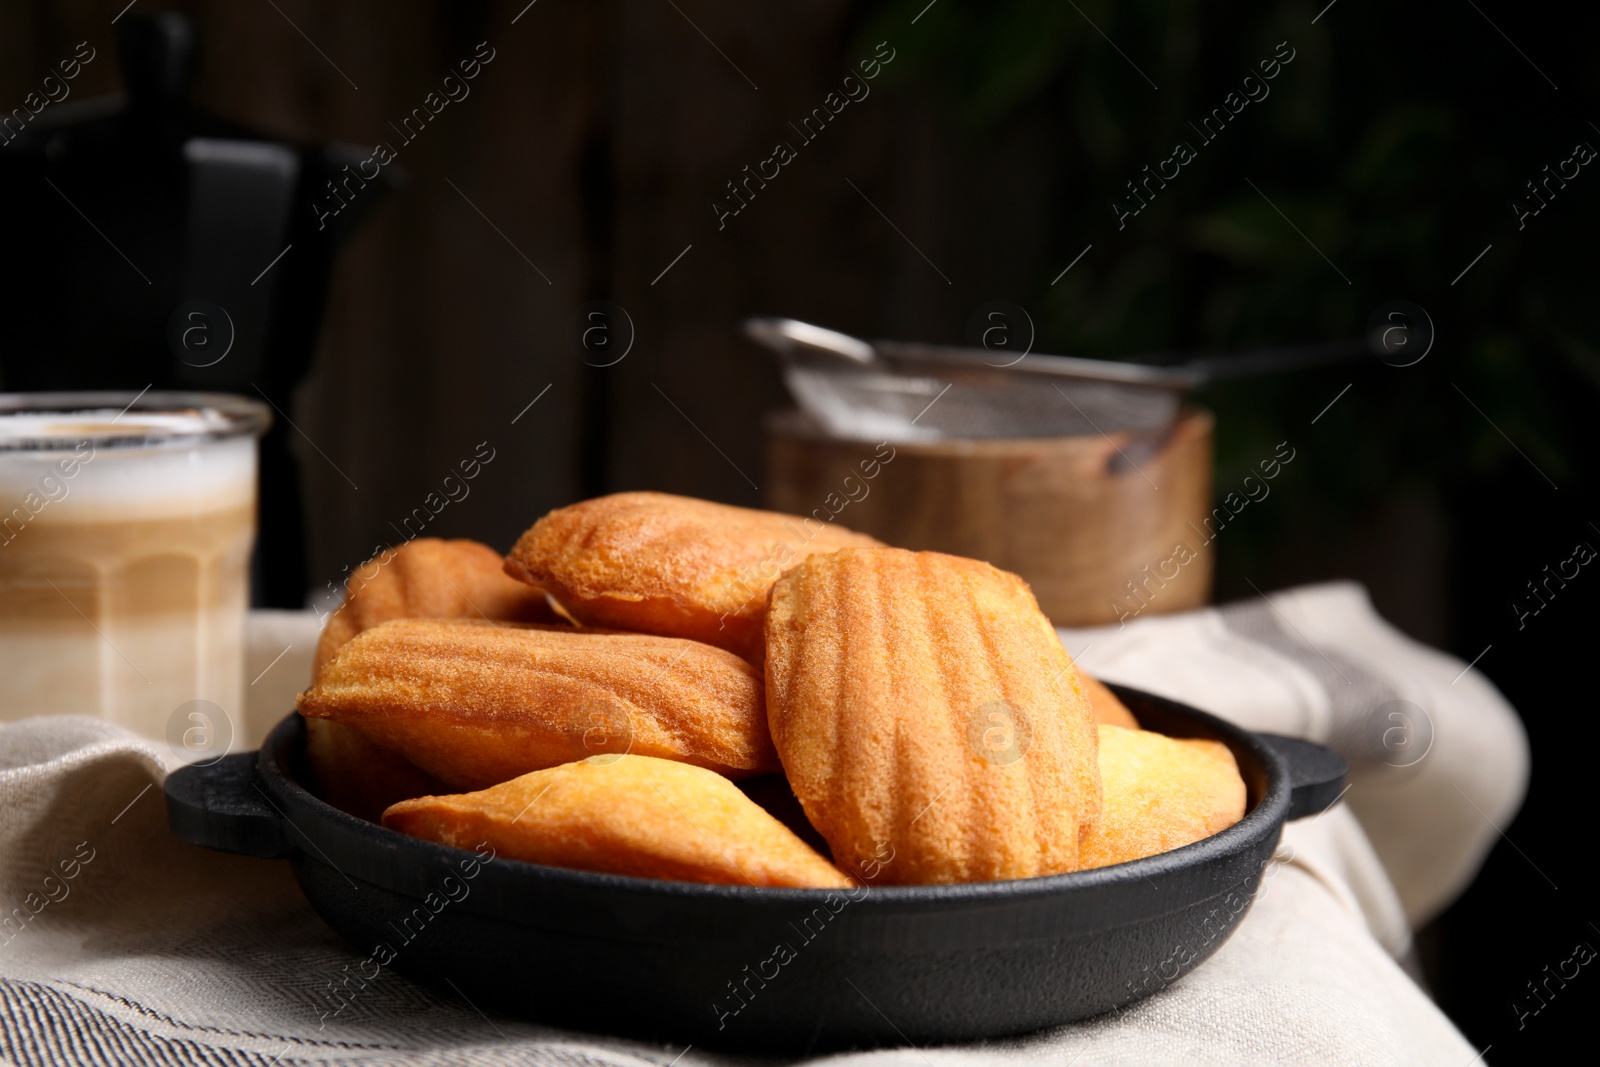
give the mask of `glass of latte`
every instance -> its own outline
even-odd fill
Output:
[[[258,438],[270,422],[270,411],[252,400],[218,394],[148,393],[0,394],[0,722],[36,715],[96,715],[156,739],[195,728],[228,730],[243,717],[244,617],[249,604],[249,565],[255,530]]]

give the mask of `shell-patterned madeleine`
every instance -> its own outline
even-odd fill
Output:
[[[345,586],[344,603],[328,619],[315,650],[312,680],[347,641],[363,631],[387,621],[402,618],[466,618],[543,623],[560,623],[542,592],[503,573],[503,556],[485,544],[465,539],[418,538],[382,552],[352,572]],[[440,783],[401,756],[380,746],[354,726],[327,719],[307,719],[307,754],[320,797],[345,811],[376,822],[384,808],[399,800],[439,791]]]
[[[626,492],[585,501],[547,513],[521,537],[507,557],[506,573],[546,590],[584,624],[694,639],[727,649],[755,663],[761,662],[763,618],[770,586],[786,567],[809,555],[845,547],[878,545],[875,539],[818,520],[652,492]]]
[[[629,752],[695,764],[734,778],[779,770],[765,720],[762,679],[749,663],[723,650],[683,639],[456,620],[395,620],[365,631],[345,644],[296,703],[303,716],[345,722],[454,788],[479,789],[537,770],[598,754]]]
[[[728,780],[702,768],[650,757],[602,755],[528,774],[483,791],[460,795],[426,797],[399,802],[384,813],[383,825],[408,835],[468,849],[487,842],[497,855],[547,865],[656,879],[755,886],[845,888],[852,884],[847,877]]]
[[[1101,798],[1089,699],[1066,651],[1023,580],[982,562],[937,553],[883,548],[846,550],[808,558],[774,584],[766,622],[767,703],[772,736],[795,794],[841,868],[872,884],[957,883],[1048,875],[1077,869],[1079,834],[1099,817]]]
[[[1080,842],[1080,868],[1085,869],[1110,865],[1164,852],[1202,839],[1237,823],[1245,813],[1247,793],[1234,756],[1227,746],[1214,740],[1169,738],[1156,732],[1099,725],[1099,762],[1103,786],[1103,813],[1100,821],[1084,833]]]
[[[320,638],[315,655],[313,677],[347,640],[380,623],[401,618],[467,618],[556,624],[562,621],[548,605],[543,592],[504,574],[504,558],[491,547],[468,539],[417,538],[393,549],[386,550],[356,569],[347,580],[343,605],[331,615]]]

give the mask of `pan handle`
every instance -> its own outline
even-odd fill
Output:
[[[1286,769],[1291,786],[1291,796],[1287,820],[1293,820],[1320,813],[1333,806],[1343,794],[1348,768],[1345,758],[1331,749],[1307,740],[1269,733],[1262,733],[1257,735],[1279,758]]]
[[[250,752],[227,756],[211,765],[189,765],[169,773],[165,785],[170,829],[182,840],[215,850],[266,858],[287,858],[298,851],[286,831],[284,820],[257,784],[255,771],[258,753]]]

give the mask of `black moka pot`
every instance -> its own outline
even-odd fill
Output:
[[[79,101],[66,94],[7,125],[0,144],[0,201],[12,206],[1,254],[10,260],[0,306],[7,328],[0,344],[0,387],[9,392],[155,389],[236,393],[267,400],[282,413],[311,360],[334,254],[368,210],[399,180],[392,166],[360,187],[346,208],[332,216],[315,208],[369,151],[352,145],[298,145],[285,143],[196,109],[187,100],[198,53],[195,26],[181,14],[164,12],[144,17],[129,12],[115,27],[125,93]],[[286,445],[293,430],[281,416],[261,444],[260,544],[255,599],[261,605],[301,607],[308,587],[298,472]],[[113,61],[85,44],[71,61],[82,66]]]

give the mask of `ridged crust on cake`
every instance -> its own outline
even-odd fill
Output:
[[[630,752],[696,764],[733,777],[776,771],[780,767],[766,727],[761,677],[749,663],[726,651],[683,639],[459,620],[394,620],[365,631],[343,646],[297,703],[302,715],[349,724],[454,788],[484,788],[539,769],[601,753]]]
[[[395,804],[383,816],[384,825],[403,833],[470,850],[486,843],[499,856],[548,865],[657,879],[756,886],[847,888],[851,880],[723,777],[699,767],[634,755],[597,758],[530,773],[481,792],[414,799]]]
[[[1079,832],[1099,818],[1100,787],[1089,699],[1064,648],[1022,579],[977,561],[935,553],[882,548],[846,550],[808,558],[773,587],[766,623],[768,712],[772,735],[793,789],[842,868],[873,884],[951,883],[1030,877],[1077,869]]]
[[[693,639],[731,651],[756,664],[762,660],[762,623],[769,587],[783,570],[809,555],[849,546],[877,546],[873,538],[815,520],[653,492],[630,492],[601,497],[550,512],[531,527],[507,555],[506,573],[550,592],[573,616],[585,624]]]

